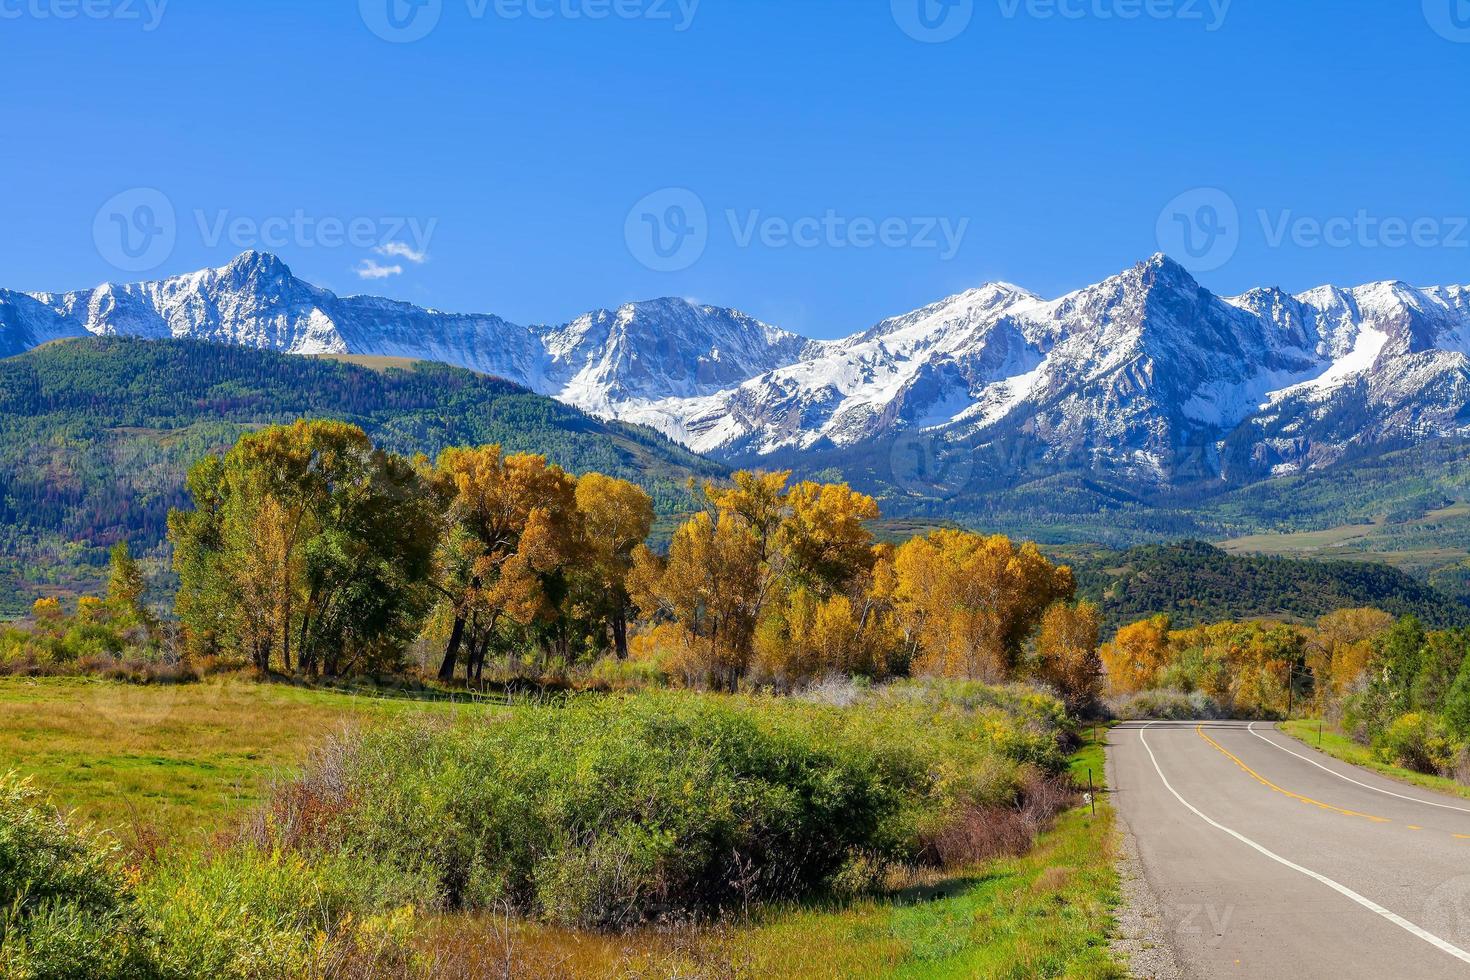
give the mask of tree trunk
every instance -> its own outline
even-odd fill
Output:
[[[616,658],[620,661],[627,660],[629,652],[628,645],[626,612],[621,608],[612,616],[612,628]]]
[[[454,679],[459,653],[463,642],[466,624],[463,615],[456,615],[452,631],[438,676],[440,681],[444,683],[451,683]]]

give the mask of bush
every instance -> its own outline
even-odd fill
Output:
[[[386,906],[377,890],[378,876],[358,862],[324,858],[308,863],[302,857],[266,854],[242,846],[213,857],[159,868],[143,887],[140,897],[155,941],[154,958],[166,977],[231,980],[292,980],[299,977],[348,976],[350,967],[370,962],[379,969],[405,961],[412,911]]]
[[[1458,749],[1441,718],[1424,713],[1412,712],[1395,719],[1375,740],[1374,749],[1380,760],[1426,774],[1447,774],[1453,767]]]
[[[1202,692],[1187,693],[1175,690],[1152,690],[1110,700],[1107,705],[1109,713],[1113,718],[1123,721],[1148,720],[1171,721],[1194,720],[1216,720],[1230,717],[1230,713],[1224,707]]]
[[[422,905],[473,910],[505,906],[568,926],[621,929],[646,921],[698,918],[758,901],[847,888],[860,866],[919,859],[937,830],[957,817],[1014,806],[1039,776],[1061,769],[1061,707],[1055,700],[1026,691],[928,683],[874,689],[853,709],[773,699],[718,698],[664,693],[604,698],[572,698],[562,705],[519,708],[488,721],[439,726],[420,722],[355,736],[321,758],[302,782],[278,795],[278,816],[259,828],[268,841],[292,827],[290,844],[311,853],[342,852],[392,870],[404,888],[418,888]]]
[[[14,980],[82,978],[144,978],[152,976],[139,916],[127,881],[117,865],[117,843],[102,835],[71,826],[61,813],[27,783],[13,775],[0,776],[0,975]]]

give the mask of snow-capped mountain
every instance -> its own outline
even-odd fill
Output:
[[[798,359],[814,344],[740,313],[669,298],[588,313],[563,326],[519,326],[496,316],[452,314],[385,299],[361,296],[341,297],[296,278],[277,256],[248,251],[226,266],[158,281],[59,294],[26,294],[0,290],[0,356],[13,354],[58,338],[118,334],[152,338],[187,338],[250,346],[300,355],[347,353],[402,357],[438,361],[497,376],[605,416],[617,416],[625,402],[706,396]]]
[[[247,252],[225,267],[159,281],[62,294],[0,293],[0,357],[56,339],[94,334],[195,338],[302,354],[357,353],[437,360],[499,376],[605,417],[650,424],[698,451],[728,459],[806,456],[840,464],[842,455],[896,440],[922,439],[938,452],[980,457],[1002,444],[1033,466],[1101,468],[1165,484],[1208,478],[1244,479],[1329,465],[1357,448],[1470,433],[1470,289],[1382,283],[1351,289],[1325,287],[1294,296],[1273,288],[1222,298],[1201,287],[1182,267],[1161,254],[1099,284],[1051,301],[1006,283],[984,285],[834,342],[813,342],[735,311],[665,299],[592,312],[559,326],[520,326],[494,316],[451,314],[372,297],[341,297],[297,279],[275,256]]]
[[[1161,254],[1102,283],[1049,302],[1009,284],[988,285],[892,320],[717,396],[687,403],[683,421],[693,448],[728,457],[859,446],[914,431],[952,452],[976,454],[1004,441],[1029,461],[1108,468],[1163,483],[1223,475],[1240,480],[1330,464],[1360,445],[1470,434],[1470,290],[1461,287],[1417,289],[1395,282],[1351,289],[1323,288],[1294,297],[1273,289],[1223,299],[1202,288],[1182,267]]]

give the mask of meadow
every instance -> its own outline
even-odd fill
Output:
[[[849,720],[848,753],[825,758],[826,748],[844,741],[801,734],[845,716],[840,706],[663,692],[618,708],[618,698],[567,707],[530,702],[514,706],[377,696],[227,679],[174,687],[136,686],[73,678],[0,679],[0,769],[24,774],[79,826],[92,822],[115,833],[151,925],[188,933],[190,922],[210,922],[224,896],[255,910],[243,926],[230,914],[233,940],[275,950],[276,959],[237,959],[197,935],[171,941],[157,961],[174,966],[208,961],[214,975],[631,977],[636,976],[1120,976],[1105,944],[1118,891],[1112,864],[1112,816],[1105,800],[1095,816],[1073,796],[1054,814],[1035,814],[1022,842],[980,842],[976,856],[947,863],[909,859],[870,867],[865,881],[772,891],[766,901],[713,914],[670,915],[620,928],[576,928],[539,903],[516,909],[513,894],[482,902],[379,902],[371,910],[342,878],[393,859],[381,847],[369,855],[359,832],[333,838],[332,856],[300,846],[285,859],[280,835],[273,856],[240,856],[238,835],[253,833],[319,767],[323,748],[338,744],[368,745],[380,760],[402,737],[452,731],[462,748],[480,749],[486,732],[514,732],[520,745],[570,724],[596,727],[609,712],[614,720],[568,752],[567,785],[595,789],[599,801],[610,794],[609,766],[644,789],[657,785],[691,797],[690,841],[718,822],[713,808],[751,804],[738,781],[727,795],[692,787],[685,771],[661,781],[626,756],[628,731],[673,713],[698,732],[712,718],[722,731],[711,754],[682,745],[681,759],[738,766],[768,738],[800,759],[810,798],[827,791],[850,837],[852,812],[865,811],[899,836],[875,833],[861,841],[868,850],[913,846],[897,829],[936,815],[939,798],[964,793],[1006,793],[1044,768],[1102,775],[1101,749],[1087,734],[1070,760],[1039,742],[996,749],[1000,721],[1026,710],[992,689],[972,689],[962,714],[949,694],[922,700],[933,728],[894,751],[883,746],[896,730]],[[294,919],[280,903],[281,889],[301,877],[318,901],[337,912]],[[287,922],[336,952],[322,957],[271,936]],[[966,765],[931,780],[928,765],[895,773],[930,752],[953,754]],[[379,782],[387,798],[404,789],[416,800],[450,798],[421,780]],[[393,954],[364,960],[361,939],[368,928]],[[896,724],[909,708],[902,704],[861,712]],[[419,772],[460,773],[479,754],[471,752],[446,769]],[[833,832],[833,821],[810,821],[814,841]],[[778,798],[782,774],[770,769],[764,784]],[[438,789],[494,782],[448,778]],[[520,761],[553,757],[523,748]],[[847,786],[832,790],[837,772],[847,773]],[[374,771],[398,772],[403,761]]]

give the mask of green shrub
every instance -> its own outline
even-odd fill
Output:
[[[1436,716],[1412,711],[1397,718],[1375,739],[1374,750],[1381,760],[1426,774],[1442,774],[1449,771],[1454,761],[1457,748],[1442,720]]]
[[[263,854],[245,846],[213,857],[161,867],[142,887],[140,897],[155,944],[154,954],[162,974],[174,980],[287,980],[340,974],[348,962],[369,960],[381,967],[405,959],[411,912],[390,910],[375,915],[374,875],[358,863],[323,857],[308,863],[303,857]]]
[[[487,721],[450,725],[415,723],[359,735],[321,758],[303,781],[278,800],[273,839],[312,853],[343,853],[394,869],[400,882],[421,883],[420,902],[431,906],[477,909],[505,904],[559,924],[622,929],[642,921],[696,917],[759,901],[849,887],[855,863],[914,860],[927,835],[954,813],[1012,805],[1040,772],[1060,770],[1061,707],[1053,697],[973,685],[910,684],[864,693],[862,703],[847,709],[769,698],[726,698],[670,693],[572,699],[561,705],[518,708]]]
[[[123,979],[134,980],[154,975],[128,880],[118,866],[116,843],[103,835],[71,826],[65,817],[26,782],[10,774],[0,777],[0,975],[14,980]]]

